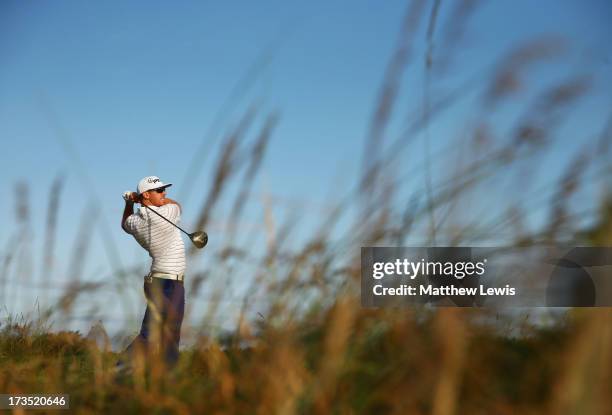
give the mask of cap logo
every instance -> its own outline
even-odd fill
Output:
[[[153,179],[151,178],[150,178],[146,180],[148,181],[146,182],[151,183],[156,183],[160,181],[158,178]]]

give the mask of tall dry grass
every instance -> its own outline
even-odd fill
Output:
[[[459,2],[447,21],[438,22],[440,2],[413,1],[407,9],[397,46],[389,63],[366,135],[362,174],[353,187],[341,190],[327,213],[297,247],[288,243],[297,233],[301,211],[278,224],[271,209],[265,213],[265,241],[258,240],[261,229],[238,232],[247,204],[252,203],[256,181],[280,118],[277,114],[262,114],[259,109],[249,109],[220,144],[208,193],[198,214],[195,228],[204,228],[218,215],[220,201],[229,201],[229,231],[212,241],[203,253],[213,259],[209,270],[189,272],[188,296],[202,296],[202,286],[212,289],[194,346],[182,351],[178,367],[169,373],[155,356],[138,355],[131,374],[117,376],[113,368],[118,356],[75,332],[53,332],[43,322],[71,315],[74,304],[100,286],[82,281],[82,270],[88,247],[86,235],[77,232],[70,285],[54,307],[38,321],[11,317],[0,325],[0,391],[4,393],[68,393],[76,413],[254,413],[491,414],[612,414],[608,388],[612,383],[611,346],[612,315],[606,310],[570,310],[552,326],[534,325],[487,310],[446,308],[365,309],[359,304],[360,246],[404,244],[408,239],[428,244],[466,245],[504,234],[510,247],[559,242],[601,246],[611,243],[612,204],[606,197],[587,210],[573,210],[572,203],[579,190],[595,179],[609,179],[609,149],[610,125],[594,140],[586,141],[559,181],[548,181],[542,189],[529,187],[539,165],[554,148],[561,122],[570,117],[577,100],[588,94],[588,78],[579,75],[552,86],[520,104],[523,111],[509,131],[499,132],[491,126],[494,113],[503,102],[514,99],[519,86],[528,89],[527,70],[535,61],[545,65],[562,51],[556,38],[536,39],[509,52],[493,69],[440,96],[433,93],[432,82],[460,60],[452,51],[475,7],[472,1]],[[468,150],[459,157],[457,140],[433,153],[431,126],[447,112],[460,105],[463,94],[486,81],[480,104],[459,143]],[[407,119],[406,127],[396,136],[388,126],[394,116],[402,75],[413,62],[425,62],[427,82],[415,96],[424,105]],[[237,278],[248,269],[249,292],[242,300],[236,330],[219,336],[207,330],[220,318],[226,287],[211,282]],[[8,291],[20,276],[12,265],[24,242],[11,242],[3,259],[1,301],[20,293]],[[49,197],[44,264],[52,265],[58,191]],[[490,188],[502,185],[520,193],[512,204],[491,203],[485,199]],[[410,172],[395,168],[397,160],[417,147],[425,155]],[[18,225],[26,229],[30,214],[23,199],[17,199]],[[533,210],[548,212],[542,225],[533,230],[525,224]],[[416,54],[417,35],[427,21],[426,51],[422,57]],[[116,289],[121,297],[129,271],[115,269]],[[453,166],[433,162],[448,154],[458,155]],[[596,220],[586,229],[579,220],[587,214]],[[413,175],[425,171],[425,181],[415,187]],[[248,133],[259,118],[263,121],[253,139]],[[440,46],[435,47],[438,27],[442,32]],[[109,259],[117,249],[107,246]],[[62,181],[58,178],[53,187],[61,189]],[[69,137],[60,131],[64,144]]]

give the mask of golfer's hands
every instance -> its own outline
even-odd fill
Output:
[[[135,192],[127,191],[123,193],[123,198],[126,202],[135,203],[139,203],[140,201],[140,196]]]

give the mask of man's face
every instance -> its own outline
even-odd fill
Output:
[[[153,205],[158,207],[163,205],[163,201],[165,197],[166,192],[166,188],[162,188],[158,189],[155,189],[148,191],[143,194],[143,199],[149,202],[149,204]]]

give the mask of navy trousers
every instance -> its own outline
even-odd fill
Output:
[[[151,282],[144,282],[144,292],[147,299],[147,306],[139,334],[125,351],[130,355],[137,349],[143,350],[150,357],[155,350],[161,352],[166,364],[170,367],[174,366],[178,360],[179,354],[180,331],[184,314],[185,294],[183,282],[179,281],[157,278],[152,278]]]

